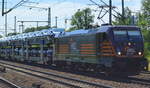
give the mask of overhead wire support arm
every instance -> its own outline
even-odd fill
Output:
[[[89,0],[100,8],[102,8],[100,11],[99,16],[98,14],[98,19],[101,19],[102,18],[107,14],[108,10],[107,10],[103,7],[107,7],[106,6],[102,6],[98,4],[92,0]],[[105,14],[100,17],[101,13],[102,13],[103,9],[106,11]]]
[[[102,19],[108,12],[107,10],[100,18],[100,14],[98,18],[98,19]]]
[[[29,7],[30,10],[33,8],[41,9],[49,12],[48,13],[47,16],[48,14],[48,18],[47,22],[50,29],[51,27],[51,7],[46,8],[44,7],[40,7],[28,5],[22,5],[20,6]],[[28,3],[30,3],[29,1]]]
[[[106,9],[106,8],[110,8],[110,6],[106,5],[102,5],[102,6],[98,4],[92,0],[89,0],[100,8],[102,8],[98,16],[98,19],[102,20],[104,22],[102,19],[108,12],[109,12],[111,11]],[[100,16],[102,12],[102,10],[103,10],[107,11],[100,17]],[[109,16],[110,22],[109,22],[111,25],[111,16]],[[112,9],[115,8],[114,6]],[[111,7],[112,7],[112,6],[111,5]],[[112,15],[112,14],[111,13],[111,15]]]
[[[121,14],[116,11],[117,10],[112,9],[114,12],[121,16],[123,16]],[[107,6],[110,6],[102,0],[99,0]]]
[[[112,6],[112,0],[109,0],[109,4],[111,5],[109,5],[102,0],[99,0],[105,5],[101,5],[92,0],[90,0],[93,4],[99,6],[97,7],[102,8],[98,16],[98,19],[102,20],[103,17],[108,13],[110,13],[109,18],[110,19],[109,22],[111,24],[112,19],[111,21],[113,15],[115,17],[117,16],[111,12],[114,11],[116,13],[118,13],[116,14],[122,17],[122,15],[118,12],[115,10],[113,9],[118,8],[116,6]],[[107,11],[101,16],[100,15],[102,14],[102,10],[103,10]],[[109,8],[109,10],[107,9],[105,8]]]
[[[37,8],[41,9],[48,10],[48,8],[38,7],[34,6],[22,5],[21,6],[32,8]]]
[[[12,11],[12,10],[16,8],[29,1],[30,0],[22,0],[19,2],[14,6],[7,11],[4,11],[4,2],[6,1],[2,0],[2,16],[3,16],[8,13]]]
[[[47,21],[16,21],[19,22],[49,22]]]
[[[113,9],[117,7],[113,6],[112,5],[112,10],[118,14],[118,15],[123,16],[115,10]],[[91,2],[100,7],[101,7],[101,6],[92,0],[90,0]],[[102,0],[99,0],[106,5],[105,8],[106,6],[109,7],[109,5]],[[103,9],[107,11],[109,11],[104,8]],[[113,15],[113,14],[112,13],[112,15]]]

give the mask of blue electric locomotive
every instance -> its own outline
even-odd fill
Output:
[[[143,68],[147,66],[147,62],[145,58],[144,57],[144,49],[143,38],[141,33],[140,28],[133,26],[115,26],[109,25],[111,26],[103,26],[99,28],[95,29],[87,30],[78,30],[71,32],[65,33],[60,36],[56,39],[56,61],[54,58],[54,61],[57,65],[62,66],[68,66],[74,69],[79,68],[88,69],[90,68],[95,70],[93,71],[103,71],[109,73],[113,73],[118,72],[116,73],[122,72],[127,73],[131,72],[132,73],[139,73],[139,71],[143,70]]]

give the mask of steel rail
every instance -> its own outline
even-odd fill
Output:
[[[63,82],[59,80],[54,80],[56,79],[49,78],[42,76],[29,72],[17,69],[13,67],[4,66],[6,67],[6,68],[17,71],[18,72],[24,73],[34,77],[36,77],[46,80],[53,82],[55,82],[69,87],[74,88],[81,88],[81,87],[67,83]]]
[[[63,76],[59,74],[59,75],[55,73],[49,72],[47,72],[39,71],[27,68],[14,65],[2,62],[0,62],[0,63],[4,64],[15,67],[27,70],[34,72],[40,73],[43,74],[52,76],[61,78],[66,79],[71,81],[80,82],[80,83],[92,86],[103,88],[114,88],[112,86],[108,86],[108,85],[101,84],[90,82],[83,80],[78,79],[76,78],[72,78],[65,76]],[[9,66],[9,68],[10,68],[10,67]],[[15,69],[14,68],[14,70],[15,70]],[[32,74],[31,73],[31,75],[32,75]]]
[[[0,81],[4,82],[4,83],[9,85],[10,86],[12,87],[10,88],[22,88],[9,81],[2,77],[0,77]]]

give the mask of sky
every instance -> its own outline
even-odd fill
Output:
[[[66,26],[65,23],[65,19],[71,19],[72,15],[77,11],[79,10],[77,9],[91,8],[92,10],[99,10],[97,6],[90,4],[94,4],[89,0],[28,0],[28,2],[23,4],[23,5],[30,6],[34,6],[43,8],[47,8],[45,9],[33,8],[32,9],[28,7],[22,6],[19,7],[13,10],[9,13],[7,14],[8,18],[8,33],[13,32],[14,26],[14,16],[18,17],[17,18],[17,21],[37,21],[38,20],[43,21],[47,21],[48,17],[48,12],[49,11],[45,10],[50,7],[51,8],[52,20],[52,26],[55,26],[55,18],[57,15],[58,19],[58,27],[61,28],[68,28],[72,25],[70,25],[70,20],[68,20]],[[125,7],[129,7],[133,12],[137,12],[141,7],[141,0],[125,0]],[[6,32],[4,32],[5,24],[5,17],[0,16],[0,35],[2,35]],[[21,1],[22,0],[7,0],[7,8],[9,9],[16,5],[17,3]],[[113,6],[114,6],[118,7],[114,10],[121,12],[121,0],[112,0],[113,2]],[[92,14],[95,15],[95,23],[102,24],[103,22],[99,20],[97,20],[97,16],[99,13],[100,12],[95,12],[93,11]],[[25,23],[24,22],[25,28],[30,27],[36,27],[37,23]],[[105,5],[99,0],[92,0],[101,5]],[[108,15],[107,15],[102,19],[107,23],[108,21]],[[17,23],[17,30],[19,33],[19,25],[22,25],[18,22]],[[47,23],[39,23],[39,26],[47,25]],[[109,0],[102,0],[105,1],[108,5]],[[1,15],[1,11],[0,9],[0,13]],[[1,4],[0,6],[1,8]],[[21,30],[20,31],[21,33]]]

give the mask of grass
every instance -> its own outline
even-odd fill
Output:
[[[148,69],[150,72],[150,57],[147,57],[149,62]]]
[[[150,56],[146,58],[148,59],[149,63],[150,61]]]
[[[148,67],[148,71],[150,71],[150,63],[149,61]]]
[[[150,70],[150,56],[145,57],[147,58],[149,63],[148,68],[149,72]]]

